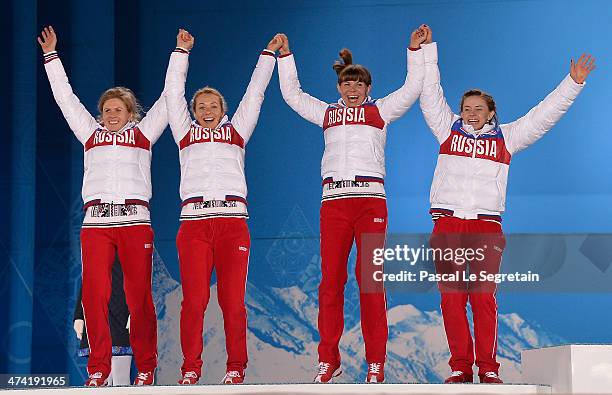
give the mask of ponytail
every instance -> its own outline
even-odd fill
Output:
[[[343,61],[336,61],[332,66],[338,77],[338,84],[347,81],[357,81],[365,83],[368,87],[372,82],[371,74],[364,66],[357,64],[353,64],[352,52],[346,47],[339,52],[340,57]]]

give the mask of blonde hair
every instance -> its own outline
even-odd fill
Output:
[[[218,97],[224,114],[227,112],[227,104],[225,99],[221,93],[217,89],[207,86],[198,89],[194,94],[191,100],[190,105],[193,116],[195,117],[195,112],[196,100],[199,95],[204,94],[212,94]]]
[[[141,120],[143,110],[132,90],[125,87],[113,87],[104,92],[99,99],[98,104],[98,108],[99,112],[98,121],[101,121],[104,103],[108,100],[115,98],[120,99],[125,105],[129,113],[132,114],[130,121],[137,122]]]

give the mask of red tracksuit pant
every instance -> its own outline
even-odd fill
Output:
[[[127,303],[130,313],[130,342],[134,353],[136,368],[141,372],[153,371],[157,365],[157,324],[155,308],[153,304],[151,289],[153,242],[154,235],[150,225],[136,225],[111,228],[82,228],[81,233],[82,271],[83,283],[82,302],[90,350],[87,369],[88,373],[101,372],[106,376],[111,372],[112,343],[109,325],[108,306],[111,292],[112,276],[112,269],[116,251],[124,274],[124,287]]]
[[[205,311],[210,297],[210,283],[213,267],[216,271],[218,300],[223,315],[227,355],[227,370],[241,370],[246,368],[248,362],[246,333],[247,329],[247,315],[245,305],[245,296],[250,246],[250,237],[245,218],[211,218],[210,219],[182,221],[177,238],[183,297],[181,308],[180,327],[181,344],[184,360],[181,370],[183,374],[189,371],[194,371],[201,376],[203,344],[203,324]]]
[[[449,362],[452,371],[463,371],[471,374],[474,360],[479,369],[479,375],[488,372],[498,372],[499,364],[496,359],[497,343],[497,317],[496,284],[491,281],[482,281],[479,276],[481,271],[491,274],[498,274],[505,245],[505,240],[500,223],[482,220],[469,220],[452,217],[441,217],[436,221],[431,239],[431,247],[443,249],[450,248],[454,250],[483,248],[483,253],[479,259],[474,258],[468,261],[463,259],[441,260],[435,262],[437,274],[452,273],[458,274],[457,280],[441,282],[437,283],[441,293],[441,307],[444,325],[451,356]],[[474,330],[474,342],[471,334],[466,313],[466,307],[468,300],[472,306]],[[464,272],[477,275],[478,281],[464,281]]]
[[[372,271],[380,269],[372,267],[373,248],[384,248],[387,223],[387,213],[386,200],[375,198],[346,198],[342,199],[324,201],[321,206],[320,217],[322,279],[319,288],[319,305],[318,326],[320,334],[320,342],[318,347],[319,361],[340,364],[339,342],[344,328],[344,290],[347,279],[347,262],[354,240],[357,245],[356,277],[360,290],[361,327],[365,344],[366,360],[370,363],[385,361],[388,334],[385,293],[381,283],[376,291],[372,292]],[[368,277],[362,280],[362,274]]]

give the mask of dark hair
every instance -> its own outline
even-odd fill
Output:
[[[337,61],[332,66],[338,76],[338,84],[347,81],[356,81],[363,82],[368,86],[370,86],[372,82],[371,74],[364,66],[352,63],[352,54],[350,50],[344,47],[339,54],[343,62]]]
[[[486,103],[489,111],[494,111],[495,113],[492,119],[496,125],[498,122],[497,115],[496,104],[492,96],[480,90],[476,89],[472,89],[465,92],[461,100],[460,105],[460,112],[464,111],[463,110],[463,106],[464,102],[467,97],[477,96],[483,99]],[[487,123],[491,123],[490,121]]]

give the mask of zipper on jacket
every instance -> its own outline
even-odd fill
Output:
[[[342,166],[342,174],[344,175],[345,171],[347,167],[347,141],[348,139],[346,125],[346,115],[348,107],[346,106],[345,106],[342,113],[342,124],[343,126],[342,131],[343,135],[342,148],[343,151],[342,156],[343,165]]]
[[[476,181],[474,175],[475,172],[473,166],[471,170],[472,174],[471,177],[470,204],[471,208],[474,209],[476,208],[476,199],[474,198],[475,194],[475,183]],[[472,158],[476,160],[476,153],[478,137],[480,136],[474,136],[474,140]]]
[[[113,138],[113,151],[114,155],[113,168],[113,195],[120,193],[124,191],[119,191],[119,184],[117,174],[118,152],[118,148],[116,143],[117,141],[117,131],[113,132],[108,131],[112,134]]]
[[[218,173],[217,168],[218,164],[217,157],[216,153],[219,142],[214,142],[214,132],[220,129],[220,127],[210,130],[210,141],[212,144],[212,159],[213,166],[212,164],[211,169],[213,184],[213,189],[216,191],[220,189],[218,177]]]

